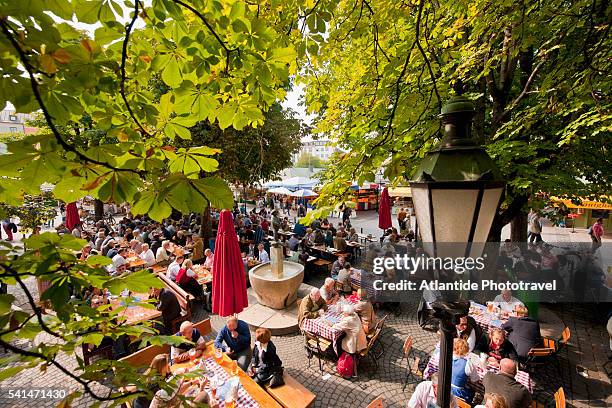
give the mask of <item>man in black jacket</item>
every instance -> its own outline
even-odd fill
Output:
[[[508,408],[528,408],[531,406],[532,398],[527,388],[515,380],[517,369],[516,363],[512,360],[506,358],[501,360],[500,365],[500,372],[496,374],[490,372],[486,374],[482,381],[485,388],[485,392],[489,394],[493,393],[502,395],[506,400]]]
[[[532,348],[541,346],[541,335],[539,322],[529,317],[527,309],[524,307],[519,306],[517,309],[517,313],[518,317],[510,317],[509,320],[501,327],[508,333],[508,340],[512,343],[516,350],[520,360],[524,361],[527,357],[529,351]]]
[[[161,311],[164,328],[164,334],[172,334],[172,322],[176,319],[181,316],[181,307],[175,294],[170,290],[166,288],[154,288],[152,291],[152,297],[158,300],[157,306],[157,310]]]

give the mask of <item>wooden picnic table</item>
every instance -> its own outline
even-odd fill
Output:
[[[193,270],[196,274],[197,276],[197,280],[200,284],[204,285],[212,282],[213,278],[213,275],[212,270],[206,269],[203,265],[197,264],[199,265],[193,265]]]
[[[490,312],[487,310],[487,306],[474,302],[470,303],[469,315],[473,317],[477,324],[484,330],[488,331],[492,328],[500,328],[508,320],[509,316],[514,314],[499,314]]]
[[[232,377],[232,371],[236,370],[240,382],[244,390],[249,396],[239,395],[236,407],[240,408],[245,407],[276,408],[280,408],[281,405],[241,369],[233,365],[236,363],[228,357],[224,352],[221,360],[218,364],[214,359],[214,347],[210,343],[203,352],[201,359],[205,359],[207,363],[205,366],[217,375],[223,373],[219,371],[222,369],[228,377]],[[195,369],[200,359],[172,365],[171,370],[174,374],[178,370],[184,370],[189,371]],[[225,406],[224,401],[220,401],[221,408]],[[256,403],[254,406],[252,400]]]
[[[318,252],[330,254],[337,257],[340,251],[336,250],[336,249],[331,247],[327,247],[324,245],[312,245],[308,248],[318,251]]]
[[[126,307],[126,298],[119,296],[110,299],[111,308],[115,310],[122,307],[125,307],[117,316],[117,321],[124,321],[126,324],[131,325],[137,324],[145,321],[157,319],[162,315],[161,311],[136,305],[130,305]],[[142,302],[145,302],[148,298],[148,294],[132,293],[131,298],[135,300],[138,299]]]

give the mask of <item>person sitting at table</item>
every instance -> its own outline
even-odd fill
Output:
[[[340,270],[344,268],[346,261],[345,257],[344,255],[340,255],[334,263],[332,264],[331,277],[335,279],[340,271]]]
[[[288,241],[288,246],[289,250],[293,251],[297,251],[300,240],[296,234],[293,234]]]
[[[430,376],[429,380],[420,382],[415,389],[407,405],[407,408],[428,408],[437,406],[438,381],[438,377],[435,373]],[[457,408],[456,398],[451,394],[450,408]]]
[[[152,250],[150,249],[148,244],[144,243],[145,244],[141,244],[142,251],[139,256],[145,263],[145,267],[150,267],[154,265],[155,263],[155,255],[154,255]]]
[[[474,349],[478,340],[482,337],[482,330],[475,321],[473,317],[469,316],[464,316],[460,318],[459,323],[455,326],[457,331],[457,337],[466,340],[471,353]]]
[[[212,270],[214,262],[214,255],[213,251],[209,248],[207,248],[204,252],[205,257],[205,261],[203,264],[204,269]]]
[[[315,319],[323,315],[325,311],[327,311],[328,307],[325,301],[321,296],[320,290],[316,288],[312,288],[308,297],[303,298],[299,305],[298,316],[298,322],[300,329],[302,326],[302,324],[305,319]]]
[[[511,290],[502,290],[501,293],[494,298],[494,305],[503,312],[510,313],[514,312],[515,308],[518,306],[524,306],[523,302],[516,298],[512,296]]]
[[[311,246],[315,244],[315,234],[311,228],[307,228],[306,231],[306,233],[303,239]]]
[[[474,352],[479,353],[484,353],[489,355],[489,363],[492,364],[497,365],[501,359],[508,358],[516,361],[518,357],[517,353],[514,347],[506,337],[504,330],[496,327],[490,329],[489,334],[483,334],[479,341],[474,349]]]
[[[95,249],[101,252],[103,244],[105,240],[105,235],[104,231],[100,231],[97,233],[97,237],[95,241]]]
[[[172,400],[175,395],[176,394],[170,395],[164,390],[160,388],[158,380],[161,379],[167,380],[171,377],[171,373],[169,364],[170,360],[168,354],[159,354],[151,361],[147,370],[143,374],[147,379],[147,389],[153,396],[153,400],[161,400],[152,405],[152,399],[150,399],[148,395],[139,395],[133,402],[132,406],[135,408],[149,408],[154,405],[159,406],[162,401],[166,402]],[[124,388],[128,392],[133,392],[139,389],[135,386],[131,385]]]
[[[194,328],[192,323],[189,321],[185,321],[180,325],[179,332],[175,333],[175,336],[184,337],[188,342],[181,343],[177,346],[171,346],[171,357],[175,364],[189,360],[189,350],[196,348],[196,356],[198,357],[202,354],[202,350],[206,349],[206,340],[204,336],[202,336],[198,329]]]
[[[330,225],[330,229],[326,231],[325,239],[325,243],[326,247],[333,247],[334,241],[334,232],[332,231],[331,230],[332,227]]]
[[[199,237],[194,237],[193,239],[193,243],[191,244],[191,248],[193,252],[193,256],[192,258],[194,262],[197,262],[201,260],[204,256],[204,247],[203,238]]]
[[[91,243],[87,243],[83,248],[80,255],[79,254],[79,259],[82,260],[82,261],[87,259],[90,255],[92,250],[92,246]]]
[[[170,263],[170,264],[167,269],[166,273],[166,277],[172,281],[176,282],[176,279],[179,271],[184,260],[184,255],[180,254]]]
[[[248,248],[246,252],[246,256],[254,259],[257,258],[257,248],[254,243],[249,243],[248,246]]]
[[[484,405],[478,405],[473,408],[509,408],[505,398],[498,394],[492,393],[490,394],[485,394],[483,401]]]
[[[317,230],[314,230],[313,244],[316,245],[324,245],[325,243],[325,237],[323,233],[320,229],[315,229]]]
[[[245,227],[241,234],[241,238],[246,241],[254,241],[254,233],[250,225]]]
[[[178,230],[172,239],[173,242],[178,245],[182,247],[184,247],[187,243],[187,238],[185,234],[185,231],[181,230]]]
[[[358,243],[359,241],[359,236],[355,229],[356,228],[351,228],[350,227],[347,241],[349,242],[353,242]]]
[[[354,307],[355,311],[360,318],[363,327],[366,334],[370,334],[374,329],[377,323],[377,317],[374,310],[372,303],[369,301],[366,290],[362,288],[357,290],[357,297],[360,299]]]
[[[470,360],[466,357],[469,352],[468,342],[460,338],[455,338],[453,344],[452,374],[451,375],[451,393],[471,404],[474,394],[472,389],[468,387],[468,380],[474,382],[478,380],[477,369],[472,365]]]
[[[239,367],[246,372],[251,361],[250,332],[248,324],[243,321],[238,319],[236,315],[233,315],[228,318],[225,326],[219,331],[214,343],[214,346],[223,350],[233,360],[237,361]]]
[[[265,249],[265,247],[263,243],[258,244],[258,250],[257,252],[256,259],[260,261],[262,263],[270,262],[270,258],[268,253]]]
[[[128,262],[125,257],[127,254],[127,250],[124,248],[119,248],[117,252],[117,254],[112,257],[112,270],[116,273],[114,274],[119,274],[125,271],[127,267]]]
[[[138,240],[134,239],[133,238],[130,242],[129,240],[129,246],[132,251],[137,255],[139,255],[142,251],[142,245]]]
[[[334,239],[333,244],[334,244],[334,248],[340,252],[346,252],[347,248],[347,243],[345,239],[344,238],[343,232],[339,231]]]
[[[169,259],[169,255],[170,241],[166,240],[165,239],[162,243],[161,247],[158,248],[156,254],[156,263],[167,262]]]
[[[498,374],[490,372],[486,373],[482,381],[486,394],[493,393],[498,394],[504,397],[507,403],[508,408],[528,408],[531,406],[532,398],[529,390],[515,379],[517,372],[517,367],[516,362],[507,358],[500,360],[500,369]]]
[[[150,292],[150,297],[157,300],[156,309],[162,313],[163,330],[159,330],[163,334],[168,334],[172,333],[172,322],[176,319],[181,316],[181,306],[175,294],[171,290],[164,288],[152,288]]]
[[[517,317],[509,317],[508,321],[502,325],[502,329],[509,333],[508,336],[508,340],[512,343],[516,350],[520,361],[525,361],[531,348],[540,347],[542,342],[539,322],[529,317],[527,308],[523,306],[517,306],[516,309]]]
[[[114,241],[109,241],[109,248],[106,253],[106,256],[111,259],[115,257],[118,253],[120,248],[121,248],[120,244],[119,244]]]
[[[250,375],[261,387],[269,382],[276,373],[282,373],[282,362],[277,354],[275,345],[271,340],[271,333],[269,329],[263,328],[258,328],[255,332],[255,344],[252,351],[252,359]]]
[[[350,354],[356,354],[367,347],[367,339],[360,319],[354,310],[354,306],[350,304],[345,304],[342,308],[342,315],[339,321],[332,326],[333,329],[342,331],[345,335],[343,336],[340,344],[341,350]],[[338,355],[342,355],[340,351]]]
[[[350,276],[351,267],[350,263],[346,262],[343,268],[339,271],[337,276],[335,280],[341,285],[341,290],[344,294],[351,293],[352,290]]]
[[[336,303],[339,299],[339,295],[335,289],[335,280],[331,278],[326,278],[324,284],[319,290],[323,299],[328,305]]]
[[[202,299],[204,294],[202,286],[197,280],[197,274],[192,270],[193,264],[190,259],[186,259],[183,263],[177,274],[176,279],[176,283],[183,289],[194,296],[197,299]]]

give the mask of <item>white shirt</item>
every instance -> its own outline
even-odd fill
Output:
[[[120,266],[127,264],[127,260],[122,256],[118,254],[117,253],[112,259],[113,266],[116,271]]]
[[[509,313],[513,312],[516,306],[524,306],[524,304],[518,299],[512,296],[509,302],[506,302],[501,294],[496,296],[494,300],[495,306],[499,308],[502,312],[506,312]]]
[[[168,260],[169,258],[167,251],[163,247],[158,248],[156,254],[156,262],[160,262]]]
[[[477,330],[473,329],[472,330],[469,337],[468,336],[467,342],[469,347],[469,351],[472,352],[475,346],[476,340],[476,331]],[[461,336],[460,335],[460,333],[458,329],[457,331],[457,337]]]
[[[259,252],[259,261],[263,263],[268,262],[270,262],[270,259],[268,253],[264,250],[263,250]]]
[[[408,403],[407,408],[428,408],[433,403],[435,407],[436,399],[431,381],[425,381],[418,384],[413,393]],[[456,408],[457,405],[455,397],[451,395],[451,408]]]
[[[178,348],[174,346],[172,346],[171,349],[171,358],[173,359],[175,358],[182,353],[181,349]],[[199,339],[195,342],[196,346],[197,346],[204,343],[205,341],[205,339],[203,335],[200,335]]]
[[[179,264],[175,261],[173,261],[168,267],[166,274],[166,277],[173,281],[175,281],[178,273],[180,269],[180,264]]]
[[[147,251],[143,252],[140,254],[140,258],[144,261],[145,261],[147,267],[151,266],[155,264],[155,255],[154,255],[152,250],[148,249]]]
[[[267,350],[268,343],[266,343],[264,344],[258,341],[255,341],[255,345],[257,345],[259,352],[259,360],[262,361],[263,359],[263,353],[268,351]]]

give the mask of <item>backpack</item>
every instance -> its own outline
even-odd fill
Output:
[[[344,351],[338,360],[336,369],[339,375],[345,378],[349,378],[353,376],[354,372],[354,357],[350,354]]]

